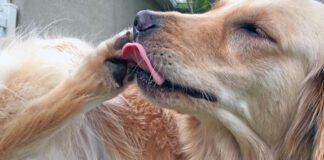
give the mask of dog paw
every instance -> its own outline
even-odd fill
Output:
[[[101,61],[97,63],[102,63],[103,65],[103,75],[106,85],[105,87],[110,93],[119,92],[128,85],[128,73],[130,69],[129,68],[128,62],[125,60],[121,59],[121,50],[124,45],[132,41],[132,33],[129,31],[123,31],[114,37],[99,44],[99,45],[96,49],[97,55],[100,60]]]
[[[112,38],[111,38],[100,43],[96,49],[97,55],[98,56],[104,60],[104,61],[112,59],[121,57],[121,50],[125,44],[132,41],[132,32],[128,30],[126,30],[121,32]]]
[[[85,92],[93,93],[96,95],[107,95],[110,99],[116,96],[124,90],[129,83],[128,71],[130,71],[128,63],[126,60],[121,59],[121,50],[123,46],[127,43],[131,41],[132,32],[128,31],[124,31],[111,38],[102,42],[94,49],[94,53],[85,58],[85,62],[76,73],[75,78],[76,78],[75,82],[79,83],[79,86],[83,86]]]

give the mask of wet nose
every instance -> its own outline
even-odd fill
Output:
[[[158,20],[157,15],[155,15],[152,11],[146,10],[141,10],[143,11],[139,11],[136,15],[134,23],[134,33],[143,32],[147,31],[151,29],[157,28],[158,26]]]

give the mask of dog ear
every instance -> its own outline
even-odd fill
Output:
[[[317,109],[318,111],[317,124],[317,131],[315,139],[315,148],[313,156],[315,160],[323,160],[324,158],[324,67],[323,67],[320,72],[318,79],[320,81],[319,84],[318,88],[319,94],[318,92],[319,98],[317,99],[318,103]]]
[[[324,66],[321,67],[307,78],[304,84],[299,97],[297,113],[290,129],[286,138],[286,155],[288,152],[289,159],[295,159],[293,158],[302,159],[309,159],[303,156],[309,156],[312,154],[312,158],[315,160],[324,160],[324,96]],[[312,148],[312,153],[305,153],[308,149]]]

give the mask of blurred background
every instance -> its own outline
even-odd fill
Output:
[[[0,0],[2,8],[9,6],[18,8],[15,23],[18,29],[27,28],[27,29],[39,28],[45,30],[44,32],[55,32],[65,36],[71,36],[85,39],[93,43],[97,43],[117,33],[125,28],[132,26],[133,20],[136,13],[141,10],[146,9],[161,11],[169,11],[174,10],[187,13],[201,13],[210,9],[215,0]],[[14,15],[6,15],[5,10],[0,8],[0,27],[1,25],[1,18],[7,18],[7,25],[12,23]],[[10,31],[10,26],[5,28],[7,26],[2,25],[5,29],[6,32]]]
[[[217,0],[157,0],[155,1],[159,4],[162,9],[166,11],[171,10],[175,10],[180,12],[191,13],[202,13],[208,11],[216,1]]]

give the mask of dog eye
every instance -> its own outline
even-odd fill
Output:
[[[256,37],[265,38],[269,38],[267,34],[260,28],[254,24],[250,23],[245,23],[247,24],[243,24],[240,26],[240,30],[246,33],[251,36]]]

